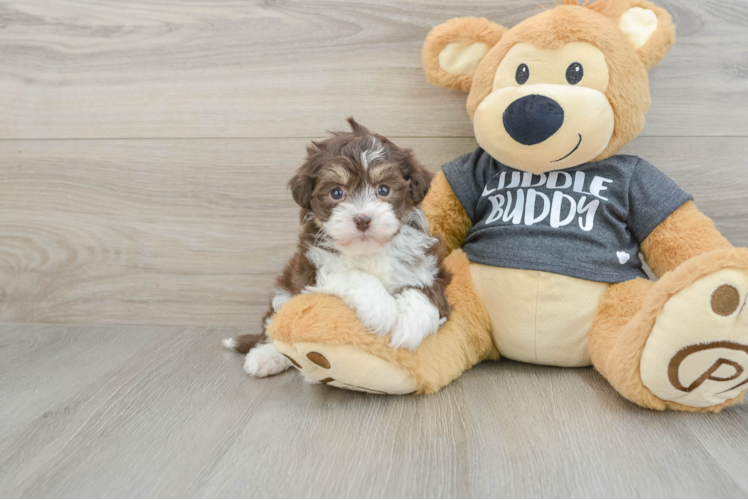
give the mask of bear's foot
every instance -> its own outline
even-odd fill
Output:
[[[368,393],[401,395],[414,393],[417,389],[417,382],[405,371],[381,358],[347,345],[327,346],[320,344],[303,342],[291,344],[275,341],[275,346],[304,376],[309,383],[320,383],[335,387]]]
[[[724,404],[736,399],[748,388],[748,311],[746,307],[748,296],[748,271],[738,268],[725,268],[699,278],[670,297],[659,311],[642,353],[640,371],[642,383],[656,396],[664,401],[695,408],[706,408]]]
[[[290,360],[310,382],[317,382],[338,388],[382,394],[432,394],[455,379],[465,370],[484,359],[499,359],[490,332],[490,320],[473,287],[468,260],[462,251],[454,251],[445,261],[445,265],[454,277],[447,289],[447,296],[453,308],[448,320],[436,335],[428,335],[415,351],[394,348],[390,344],[390,335],[381,336],[370,333],[361,323],[356,315],[339,297],[303,294],[293,298],[276,313],[267,332],[278,350]]]

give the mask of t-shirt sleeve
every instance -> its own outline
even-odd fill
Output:
[[[464,209],[474,224],[476,207],[485,186],[486,168],[487,163],[483,157],[486,153],[480,148],[475,151],[462,156],[442,166],[442,170],[450,186]]]
[[[629,188],[629,206],[627,224],[635,238],[640,242],[644,241],[654,229],[675,211],[688,201],[693,199],[691,195],[682,190],[669,178],[648,162],[639,158],[633,172]]]

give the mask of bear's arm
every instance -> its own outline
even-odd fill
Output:
[[[714,250],[732,248],[731,244],[725,239],[715,227],[711,219],[699,211],[693,202],[689,201],[674,212],[657,227],[641,244],[640,249],[647,263],[655,275],[659,277],[674,269],[687,260]]]
[[[429,227],[432,234],[441,236],[447,247],[449,252],[461,247],[472,225],[471,220],[454,193],[443,172],[439,172],[432,180],[429,191],[422,204],[423,209],[429,223]]]

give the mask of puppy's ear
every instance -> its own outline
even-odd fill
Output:
[[[312,196],[315,186],[315,177],[308,174],[303,167],[290,179],[288,186],[291,191],[294,201],[301,207],[307,209],[311,209],[311,204]]]
[[[415,204],[420,204],[426,196],[429,189],[433,174],[426,169],[422,164],[416,160],[411,152],[409,155],[409,162],[411,166],[410,183],[410,196]]]
[[[311,209],[311,201],[316,182],[316,177],[313,166],[313,156],[320,152],[320,148],[317,143],[313,142],[307,148],[307,158],[305,162],[297,171],[288,184],[295,202],[301,207],[307,209]]]

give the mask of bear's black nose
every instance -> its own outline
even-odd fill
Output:
[[[508,106],[503,115],[503,123],[508,134],[516,141],[524,145],[533,145],[541,143],[550,137],[561,128],[564,120],[564,112],[560,105],[554,100],[541,95],[529,95],[516,100]]]

